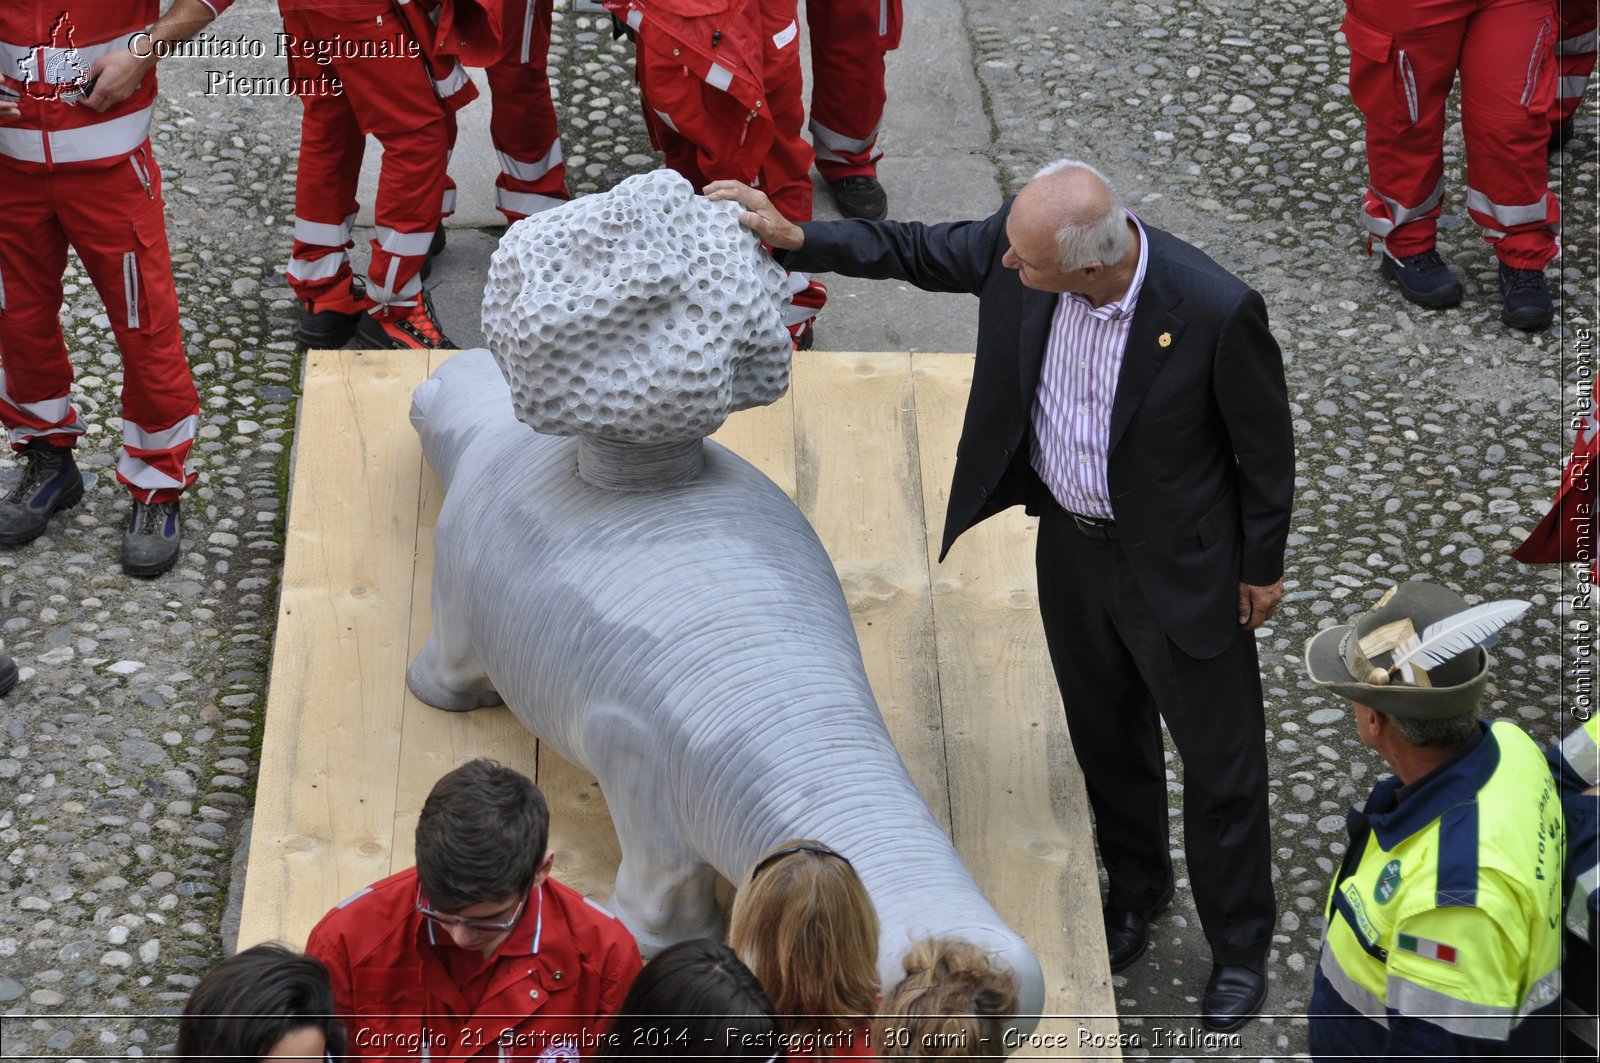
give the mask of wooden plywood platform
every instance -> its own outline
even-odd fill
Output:
[[[797,354],[790,394],[772,407],[735,414],[716,438],[762,468],[804,510],[833,558],[854,617],[868,673],[889,727],[915,781],[996,909],[1036,950],[1046,975],[1048,1017],[1039,1029],[1075,1046],[1080,1028],[1103,1037],[1116,1032],[1086,804],[1037,619],[1032,553],[1034,522],[1015,510],[968,532],[942,566],[934,561],[973,360],[963,355]],[[308,355],[275,650],[239,945],[274,939],[299,947],[322,912],[368,883],[411,865],[414,819],[435,779],[461,761],[486,754],[534,776],[550,803],[557,878],[597,898],[609,896],[619,855],[599,784],[537,742],[504,708],[457,714],[437,711],[408,695],[403,672],[429,633],[432,530],[443,496],[407,418],[411,392],[445,355],[339,351]],[[1071,1049],[1024,1050],[1017,1055],[1073,1055]]]

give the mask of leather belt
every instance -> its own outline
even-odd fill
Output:
[[[1066,515],[1070,517],[1079,533],[1090,538],[1108,540],[1119,538],[1115,522],[1111,520],[1087,517],[1063,510]]]

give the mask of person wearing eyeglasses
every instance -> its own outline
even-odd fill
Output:
[[[337,1016],[327,971],[319,961],[269,942],[241,951],[212,969],[194,989],[180,1018],[174,1060],[330,1060],[345,1056],[346,1030]]]
[[[879,997],[878,961],[879,925],[870,896],[847,858],[819,841],[793,840],[766,852],[736,895],[730,920],[728,943],[760,981],[777,1010],[783,1041],[790,1057],[870,1057],[876,1053],[870,1032]]]
[[[536,1058],[558,1063],[592,1055],[606,1017],[617,1011],[641,966],[638,945],[623,924],[575,891],[549,878],[554,858],[546,849],[549,817],[545,800],[531,779],[489,760],[476,758],[441,777],[424,804],[416,828],[416,866],[363,889],[331,910],[311,932],[306,951],[328,966],[339,1013],[346,1016],[350,1059],[413,1056],[435,1059]]]

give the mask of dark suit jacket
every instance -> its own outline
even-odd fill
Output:
[[[1192,657],[1219,655],[1237,636],[1237,584],[1269,585],[1282,577],[1294,482],[1293,438],[1280,350],[1270,333],[1263,299],[1199,250],[1147,225],[1148,263],[1113,401],[1107,479],[1120,538],[1141,587],[1174,643]],[[1000,510],[1022,503],[1036,511],[1038,480],[1031,468],[1031,412],[1057,295],[1023,287],[1016,271],[1002,266],[1010,202],[983,221],[936,224],[849,221],[805,223],[805,246],[783,259],[787,268],[871,278],[900,278],[927,290],[971,293],[980,297],[976,363],[946,516],[940,560],[963,531]]]

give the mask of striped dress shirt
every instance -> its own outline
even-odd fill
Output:
[[[1146,272],[1148,244],[1142,225],[1130,211],[1128,217],[1138,230],[1140,249],[1136,272],[1124,296],[1095,309],[1084,295],[1060,293],[1054,314],[1032,412],[1034,435],[1032,466],[1063,509],[1086,517],[1109,519],[1113,517],[1106,476],[1112,403],[1136,304]]]

